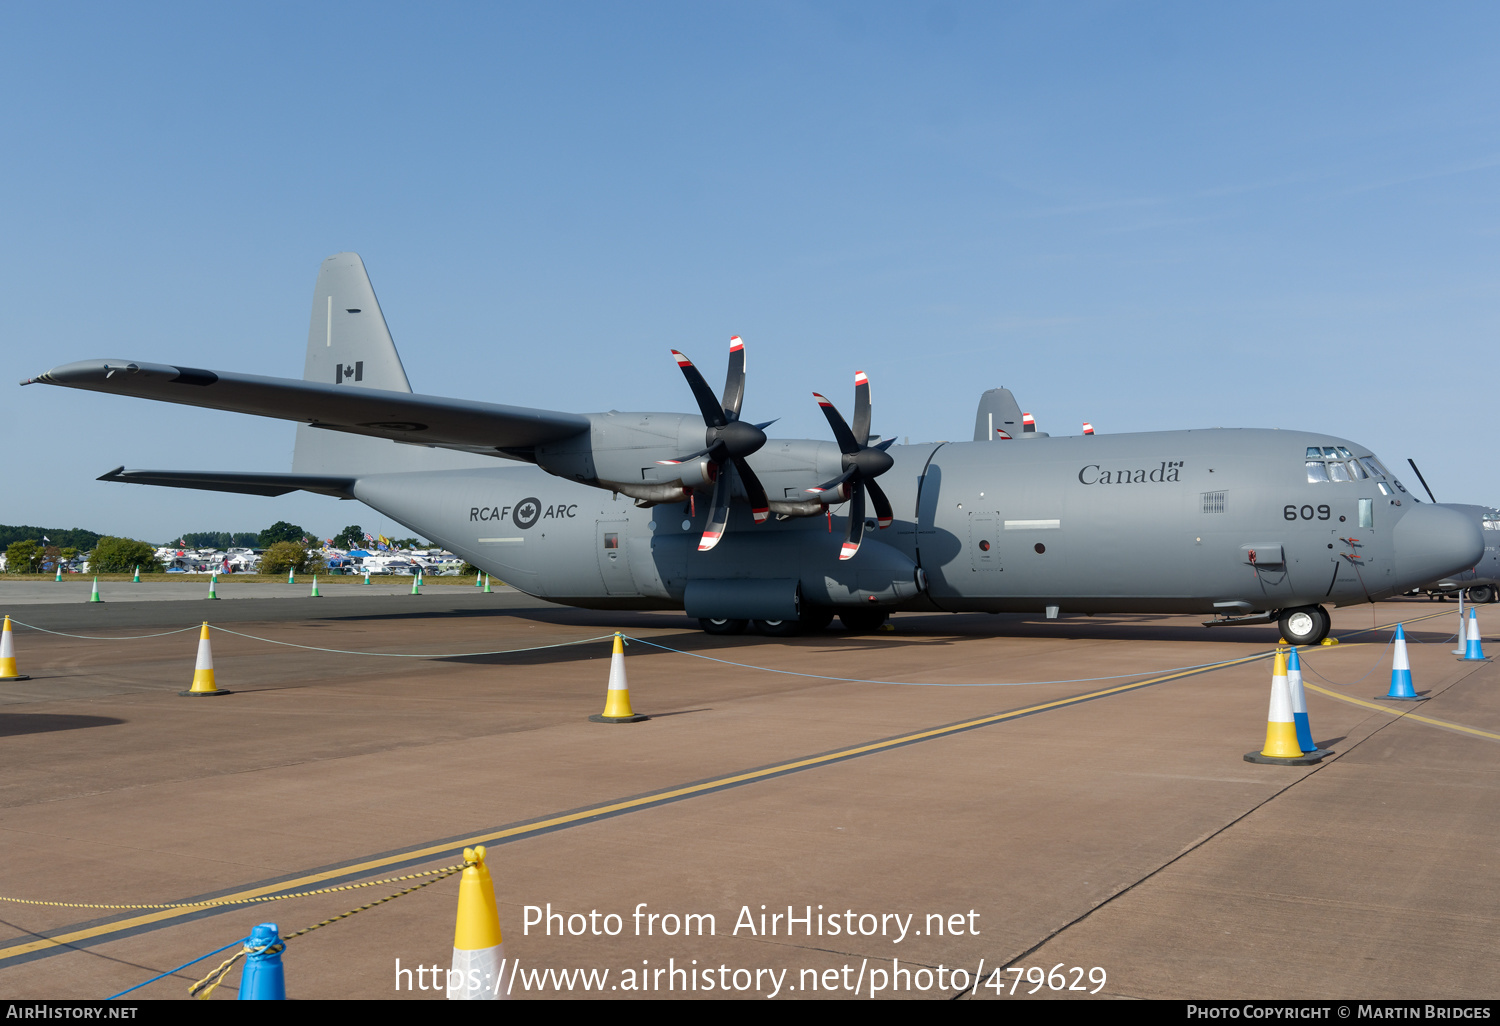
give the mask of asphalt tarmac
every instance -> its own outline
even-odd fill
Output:
[[[458,586],[367,596],[347,585],[316,601],[278,585],[245,586],[279,590],[278,601],[126,600],[42,604],[6,591],[22,681],[0,683],[0,898],[82,904],[149,905],[320,889],[454,865],[465,845],[486,844],[517,997],[858,998],[1493,998],[1500,901],[1500,706],[1496,666],[1453,657],[1454,605],[1397,601],[1333,612],[1338,646],[1303,653],[1313,736],[1335,754],[1313,768],[1249,765],[1242,756],[1264,744],[1274,627],[1203,629],[1194,618],[897,615],[892,632],[793,639],[707,637],[681,614],[590,612]],[[0,901],[0,997],[105,998],[276,922],[288,935],[421,882],[412,880],[272,902],[187,909],[103,909]],[[456,876],[289,939],[284,958],[290,997],[431,999],[453,952]],[[625,657],[638,724],[599,724],[614,630],[634,638]],[[1406,619],[1418,704],[1383,701],[1390,673],[1389,623]],[[185,699],[205,618],[222,697]],[[178,999],[228,951],[133,992],[130,999]],[[1499,606],[1479,607],[1488,640]],[[233,999],[238,969],[213,999]]]

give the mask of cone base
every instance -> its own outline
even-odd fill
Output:
[[[1258,751],[1247,753],[1243,756],[1244,761],[1257,764],[1299,766],[1312,765],[1319,762],[1332,752],[1328,750],[1318,750],[1310,753],[1304,753],[1294,757],[1277,757],[1265,756]]]
[[[1489,662],[1493,660],[1489,657],[1479,656],[1470,656],[1466,655],[1461,657],[1460,657],[1458,661],[1474,661]]]
[[[650,720],[649,716],[637,714],[629,716],[619,717],[606,716],[601,714],[596,714],[588,717],[589,721],[601,723],[630,723]]]
[[[13,676],[0,676],[0,682],[20,681],[32,679],[27,675],[17,675]]]
[[[209,697],[232,694],[234,692],[224,689],[218,689],[211,691],[182,691],[177,694],[182,697]]]
[[[1419,695],[1403,696],[1396,696],[1388,694],[1372,696],[1379,700],[1387,700],[1417,702],[1429,700],[1426,696]]]

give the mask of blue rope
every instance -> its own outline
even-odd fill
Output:
[[[175,973],[202,960],[229,949],[238,945],[242,945],[248,942],[249,936],[231,943],[197,958],[174,969],[170,970],[116,994],[105,1000],[115,1000],[141,987]]]

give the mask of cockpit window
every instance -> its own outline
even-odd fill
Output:
[[[1315,483],[1326,482],[1329,480],[1325,464],[1320,460],[1316,462],[1309,460],[1306,464],[1307,479],[1309,483]]]
[[[1358,460],[1350,459],[1347,465],[1355,479],[1362,480],[1367,479],[1369,475],[1364,466]]]
[[[1327,469],[1332,480],[1336,482],[1345,482],[1351,480],[1350,475],[1344,463],[1336,461],[1331,461],[1327,463]]]

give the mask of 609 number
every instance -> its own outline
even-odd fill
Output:
[[[1329,520],[1331,516],[1330,505],[1317,505],[1316,510],[1310,505],[1303,505],[1299,507],[1293,504],[1289,504],[1284,507],[1283,514],[1285,520],[1294,521],[1298,519],[1311,520],[1315,518],[1319,520]]]

